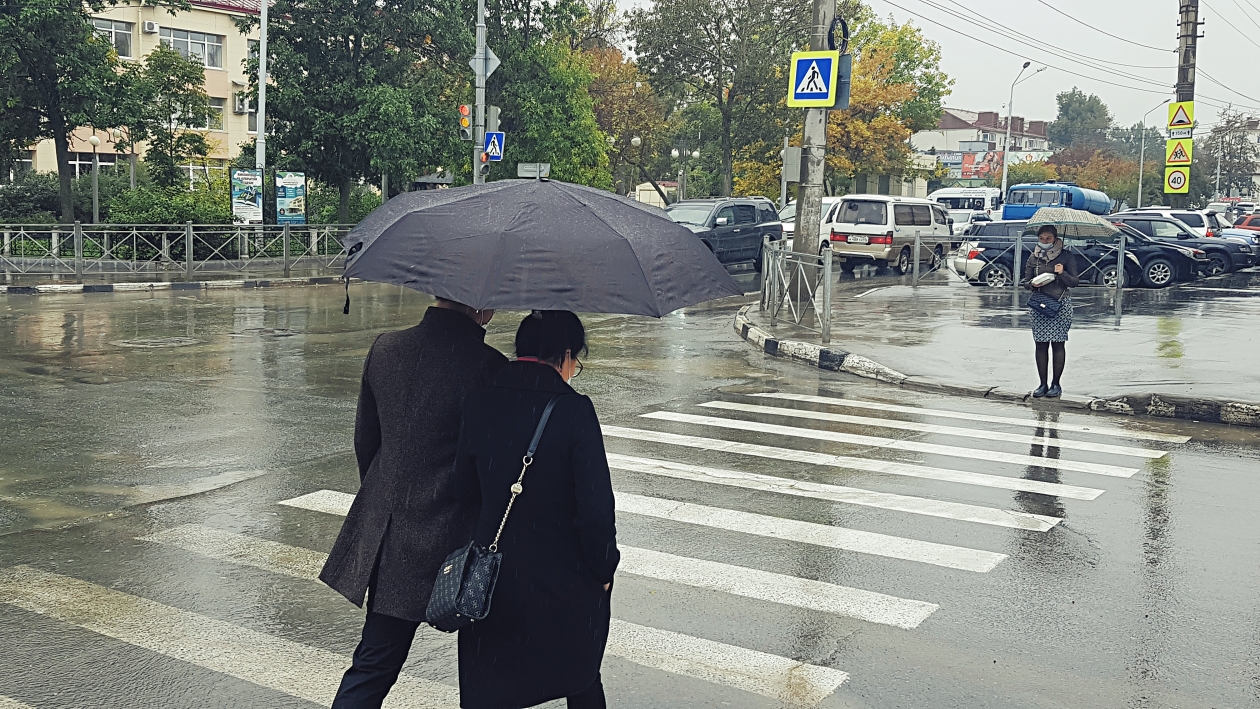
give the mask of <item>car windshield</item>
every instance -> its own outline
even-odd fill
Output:
[[[1200,214],[1187,212],[1177,212],[1172,215],[1189,226],[1197,228],[1202,228],[1204,225],[1204,219]]]
[[[712,211],[712,205],[672,205],[665,210],[668,217],[676,223],[687,224],[702,226],[706,225],[708,218]]]
[[[959,224],[969,222],[974,210],[968,209],[949,210],[949,217]]]
[[[834,222],[845,224],[874,224],[883,225],[887,224],[887,206],[885,202],[879,201],[855,200],[845,200],[837,213]]]
[[[797,205],[795,203],[785,206],[779,213],[780,220],[785,221],[795,220]]]

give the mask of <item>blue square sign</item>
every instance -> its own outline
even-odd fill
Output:
[[[483,150],[489,161],[499,161],[503,160],[505,135],[504,132],[486,132]]]
[[[787,104],[792,107],[830,107],[835,105],[839,54],[833,51],[794,52],[791,61],[790,83]]]

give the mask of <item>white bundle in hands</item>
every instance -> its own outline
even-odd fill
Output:
[[[1040,287],[1052,282],[1057,278],[1054,273],[1044,273],[1038,275],[1031,280],[1032,285]]]

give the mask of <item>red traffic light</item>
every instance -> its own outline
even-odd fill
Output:
[[[471,115],[471,105],[464,104],[459,106],[458,110],[461,115],[466,117]]]
[[[488,153],[484,152],[482,152],[480,156],[480,159],[482,163],[487,163],[489,158]]]

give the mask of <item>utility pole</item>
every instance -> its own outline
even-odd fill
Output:
[[[486,13],[485,0],[478,0],[477,5],[476,40],[476,52],[473,60],[475,76],[475,124],[472,169],[474,184],[485,184],[485,177],[481,172],[481,156],[485,142],[487,59],[486,30],[485,17]]]
[[[807,108],[805,112],[802,145],[802,172],[799,185],[800,192],[792,250],[818,256],[820,243],[819,234],[822,216],[822,199],[824,195],[825,155],[828,108]],[[836,0],[813,0],[812,25],[810,35],[810,51],[829,51],[828,35],[836,14]]]
[[[268,26],[268,0],[260,0],[260,29],[259,52],[258,85],[258,101],[256,121],[256,144],[255,148],[256,156],[255,164],[257,170],[264,170],[266,165],[266,141],[265,124],[266,108],[267,64],[268,50],[267,46]]]
[[[1178,64],[1177,82],[1175,86],[1177,102],[1195,101],[1195,87],[1198,31],[1201,24],[1199,20],[1199,0],[1180,0]],[[1172,194],[1173,206],[1185,208],[1189,200],[1186,195]]]

